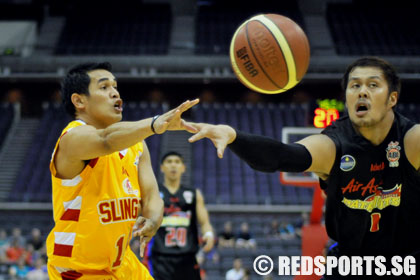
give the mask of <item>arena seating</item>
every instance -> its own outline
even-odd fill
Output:
[[[171,26],[171,17],[170,6],[167,4],[141,4],[134,1],[128,1],[127,5],[119,5],[118,9],[110,11],[107,5],[99,4],[95,7],[88,9],[84,6],[79,10],[68,15],[58,43],[56,47],[55,53],[59,55],[128,55],[151,54],[166,54],[168,51]]]
[[[292,186],[280,186],[278,173],[264,173],[255,171],[242,161],[227,148],[223,161],[217,158],[216,151],[211,142],[206,139],[193,144],[193,185],[202,189],[208,203],[239,204],[311,204],[312,190],[305,188],[296,188]],[[279,104],[255,105],[227,104],[204,104],[194,107],[192,111],[193,120],[198,122],[219,123],[228,123],[234,127],[246,132],[250,132],[264,135],[281,140],[281,130],[283,126],[304,126],[307,112],[304,106]]]
[[[195,54],[218,54],[227,55],[229,52],[230,41],[235,31],[243,21],[252,16],[263,13],[276,13],[284,15],[291,18],[304,28],[303,18],[300,13],[296,1],[288,1],[284,2],[280,5],[275,1],[266,1],[253,4],[251,2],[244,5],[239,1],[219,1],[223,3],[208,5],[199,5],[196,20],[196,36],[195,40],[196,44]]]
[[[341,55],[398,55],[403,56],[420,54],[420,36],[415,25],[412,20],[417,17],[416,10],[409,5],[390,3],[379,1],[354,1],[354,3],[329,3],[327,9],[327,19],[334,42],[337,53]]]

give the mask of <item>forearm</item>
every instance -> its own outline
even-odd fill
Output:
[[[119,122],[111,125],[104,129],[101,134],[104,140],[105,144],[110,150],[115,151],[119,151],[134,145],[139,142],[154,134],[151,129],[150,125],[151,125],[152,118],[148,118],[143,120],[130,122]]]
[[[201,229],[201,231],[204,235],[207,232],[213,232],[213,229],[211,223],[208,221],[200,225]]]
[[[228,147],[243,160],[249,164],[254,169],[267,172],[282,171],[286,171],[299,172],[307,170],[311,166],[312,158],[308,150],[303,145],[297,144],[286,144],[268,137],[255,135],[246,133],[240,131],[236,131],[236,138]]]
[[[163,218],[164,205],[162,200],[159,195],[153,195],[148,198],[149,199],[142,200],[142,212],[141,214],[142,216],[151,220],[159,226],[161,225]]]

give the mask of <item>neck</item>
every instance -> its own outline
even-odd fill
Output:
[[[389,110],[381,121],[373,126],[369,127],[355,127],[356,131],[361,134],[364,138],[371,142],[374,145],[378,145],[382,143],[388,134],[393,124],[394,118],[395,120],[395,115],[393,110]]]
[[[164,184],[167,189],[172,193],[175,193],[180,187],[180,183],[181,179],[179,178],[175,179],[171,179],[166,177],[164,179]]]
[[[97,129],[103,129],[109,126],[102,122],[98,122],[98,121],[90,117],[89,115],[85,114],[77,114],[75,118],[77,120],[81,120],[85,122],[85,123],[94,127]]]

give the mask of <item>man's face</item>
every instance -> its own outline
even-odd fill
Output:
[[[109,71],[98,69],[100,70],[94,70],[88,73],[90,77],[89,94],[86,98],[87,102],[85,108],[85,112],[98,123],[105,127],[122,120],[122,101],[119,94],[115,77]]]
[[[397,98],[397,93],[395,92],[388,94],[389,92],[388,84],[381,69],[376,67],[356,67],[349,73],[348,82],[346,90],[346,104],[350,119],[356,127],[370,127],[375,125],[382,121],[389,110],[392,110],[392,106],[396,104]]]
[[[161,169],[162,173],[164,173],[165,178],[172,180],[176,180],[181,178],[182,174],[185,172],[185,166],[180,157],[175,155],[171,155],[171,156],[166,157],[162,164],[161,165]]]

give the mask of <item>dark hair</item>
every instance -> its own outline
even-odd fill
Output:
[[[183,157],[180,153],[174,151],[170,151],[166,153],[162,156],[161,161],[161,165],[167,157],[172,156],[177,156],[182,160],[180,161],[184,162],[184,158]]]
[[[90,78],[88,72],[101,69],[111,71],[113,66],[108,62],[96,63],[92,63],[87,63],[79,64],[71,68],[66,75],[61,84],[61,92],[62,96],[63,104],[68,114],[75,117],[76,111],[74,106],[71,101],[71,97],[73,93],[76,93],[89,95],[89,90]]]
[[[345,91],[347,87],[349,76],[353,69],[357,67],[376,67],[382,70],[383,73],[388,84],[389,93],[396,91],[400,96],[401,88],[401,82],[399,77],[394,67],[388,62],[383,59],[376,57],[364,57],[357,60],[348,66],[343,76],[342,81],[342,89]]]

